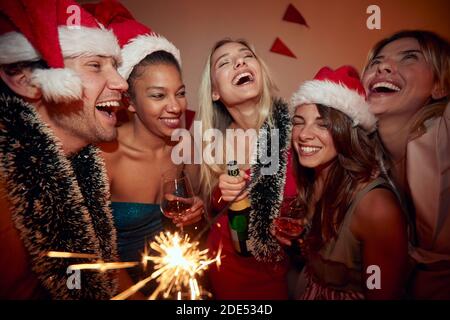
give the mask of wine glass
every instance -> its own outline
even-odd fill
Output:
[[[170,174],[166,174],[162,176],[161,193],[161,199],[160,204],[161,212],[175,223],[185,214],[187,210],[191,208],[194,202],[194,196],[192,187],[188,177],[186,176],[180,177],[176,177]],[[183,227],[181,224],[181,232],[183,235]]]
[[[280,235],[286,238],[291,240],[299,238],[302,234],[305,229],[306,222],[306,214],[305,209],[297,204],[297,197],[289,197],[284,199],[280,208],[280,212],[279,216],[274,219],[274,223],[275,229]]]

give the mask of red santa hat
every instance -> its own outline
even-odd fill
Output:
[[[304,82],[294,94],[291,99],[291,110],[295,112],[295,107],[305,104],[321,104],[333,108],[342,112],[352,119],[355,126],[360,126],[370,133],[376,129],[376,118],[369,110],[369,106],[367,102],[366,94],[358,73],[356,69],[350,66],[343,66],[335,70],[328,67],[321,68],[313,80]]]
[[[119,68],[119,72],[126,80],[136,65],[148,55],[156,51],[165,51],[172,54],[181,66],[181,59],[179,50],[170,42],[165,38],[153,32],[151,29],[135,20],[131,13],[121,4],[114,0],[106,0],[96,4],[87,4],[83,6],[97,19],[109,29],[113,31],[117,38],[122,49],[122,63]]]
[[[44,99],[57,102],[81,99],[83,94],[83,87],[80,79],[76,72],[64,66],[64,58],[76,57],[83,55],[92,55],[111,56],[120,62],[120,48],[116,38],[112,32],[105,29],[87,12],[72,0],[48,0],[44,1],[28,0],[0,1],[0,65],[26,61],[36,61],[42,59],[47,63],[50,69],[35,69],[32,75],[32,83],[41,88]]]

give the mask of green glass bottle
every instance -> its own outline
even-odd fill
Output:
[[[251,208],[250,202],[248,198],[246,198],[236,202],[233,202],[230,206],[228,210],[228,216],[230,231],[234,248],[240,255],[245,256],[251,256],[251,253],[249,252],[247,244],[248,240],[248,228],[249,216]],[[228,175],[233,176],[239,176],[240,171],[236,161],[230,161],[227,165]]]

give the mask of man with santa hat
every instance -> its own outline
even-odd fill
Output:
[[[115,139],[117,134],[115,113],[120,104],[121,94],[127,90],[127,83],[116,71],[121,61],[119,45],[113,33],[100,26],[93,17],[71,0],[16,0],[0,2],[0,236],[0,299],[17,299],[45,298],[62,299],[108,299],[117,292],[116,272],[81,271],[77,273],[67,267],[72,264],[102,261],[107,262],[117,260],[116,234],[109,205],[109,189],[103,163],[96,148],[90,144]],[[66,259],[48,257],[49,250],[86,254],[89,258]]]

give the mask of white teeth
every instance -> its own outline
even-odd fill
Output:
[[[389,82],[377,82],[379,83],[375,83],[372,87],[372,90],[380,87],[384,87],[395,91],[400,91],[401,89],[397,86]]]
[[[248,72],[243,72],[245,73],[238,74],[233,80],[232,82],[235,86],[238,83],[241,78],[246,76],[249,77],[250,81],[254,80],[253,79],[253,76]]]
[[[301,147],[302,152],[307,153],[312,153],[317,152],[322,148],[318,147],[302,146]]]
[[[120,106],[120,102],[118,101],[105,101],[107,102],[102,102],[97,104],[96,106],[99,107],[118,107]]]
[[[164,118],[163,120],[166,122],[173,124],[177,124],[179,122],[179,118],[174,118],[168,119],[170,118]]]

